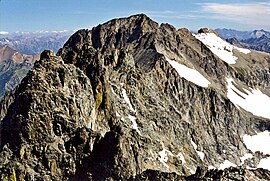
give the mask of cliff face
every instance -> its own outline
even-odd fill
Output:
[[[237,179],[270,180],[270,175],[265,162],[269,163],[269,148],[251,147],[249,141],[263,134],[265,140],[269,141],[269,111],[263,108],[269,103],[269,67],[270,55],[236,48],[222,43],[214,33],[205,30],[194,36],[186,29],[176,30],[173,26],[166,24],[159,25],[144,15],[136,15],[128,18],[112,20],[91,30],[80,30],[73,34],[56,56],[51,50],[43,52],[40,59],[19,86],[10,94],[5,97],[1,105],[0,150],[0,167],[1,179],[38,180],[175,180],[223,179],[228,180]],[[223,47],[211,46],[213,39]],[[225,58],[220,55],[220,51],[229,54]],[[235,62],[228,63],[231,56]]]

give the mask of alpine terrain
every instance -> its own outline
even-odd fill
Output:
[[[72,33],[74,33],[74,31],[62,30],[64,31],[48,31],[26,32],[16,32],[12,33],[8,32],[0,32],[0,45],[3,46],[8,46],[24,54],[33,55],[39,54],[40,53],[44,50],[46,49],[50,49],[55,51],[59,50],[67,40]]]
[[[221,37],[225,39],[229,42],[235,45],[247,48],[252,49],[259,51],[263,51],[269,53],[270,53],[270,32],[268,32],[262,29],[263,30],[255,30],[251,32],[247,31],[240,31],[228,29],[216,29],[216,30]]]
[[[11,48],[7,46],[0,46],[0,100],[4,95],[5,93],[14,89],[26,75],[33,65],[35,61],[39,59],[39,54],[35,55],[28,55],[22,54]]]
[[[270,54],[246,49],[231,45],[219,37],[215,31],[202,28],[196,35],[183,28],[177,29],[168,24],[158,24],[142,14],[126,18],[115,19],[89,30],[83,29],[74,33],[56,55],[52,50],[43,51],[40,58],[19,85],[10,93],[5,96],[0,106],[0,180],[128,180],[132,181],[147,180],[250,180],[258,181],[270,179],[270,108],[270,73]]]

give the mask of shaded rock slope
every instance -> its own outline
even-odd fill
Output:
[[[269,99],[269,70],[270,54],[253,52],[243,53],[235,47],[231,50],[224,46],[224,49],[238,58],[235,64],[229,64],[211,51],[209,47],[186,29],[176,29],[168,24],[158,24],[144,15],[135,15],[127,18],[115,19],[89,30],[80,30],[70,37],[61,50],[56,55],[51,51],[44,51],[40,58],[19,86],[4,98],[0,106],[1,111],[0,120],[0,180],[201,180],[270,180],[270,172],[266,169],[270,154],[266,148],[252,148],[246,138],[252,139],[256,136],[266,135],[265,139],[269,141],[269,112],[256,112],[241,103],[250,100],[244,96],[252,96],[259,92]],[[258,106],[256,100],[253,106]],[[207,35],[205,31],[200,33]]]

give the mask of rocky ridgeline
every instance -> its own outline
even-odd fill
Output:
[[[0,180],[196,180],[270,180],[270,173],[267,169],[256,168],[261,160],[270,156],[262,152],[253,152],[246,147],[242,136],[270,130],[269,119],[255,116],[241,108],[234,105],[227,96],[227,77],[235,79],[235,85],[242,89],[246,87],[257,88],[269,95],[269,68],[270,54],[252,52],[247,55],[236,51],[238,58],[237,64],[228,64],[211,52],[207,46],[197,39],[186,29],[176,29],[168,24],[158,24],[144,15],[137,15],[127,18],[115,19],[89,30],[80,30],[70,37],[62,49],[56,55],[51,51],[45,51],[19,86],[3,99],[1,106],[0,145]],[[209,85],[204,87],[196,84],[179,75],[168,60],[172,60],[200,73],[209,81]],[[243,156],[248,153],[253,156],[242,161]],[[229,162],[235,167],[222,166]]]

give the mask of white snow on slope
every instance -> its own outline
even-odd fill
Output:
[[[138,132],[139,134],[140,136],[141,134],[139,130],[138,127],[136,120],[136,117],[132,116],[133,115],[128,115],[128,117],[132,123],[132,128]]]
[[[208,168],[208,170],[215,169],[217,168],[211,165],[209,165]]]
[[[196,70],[189,68],[183,65],[178,63],[178,62],[171,60],[170,59],[166,57],[166,59],[178,73],[179,75],[187,80],[192,82],[197,85],[203,87],[208,87],[208,86],[210,83],[205,77]]]
[[[249,49],[241,48],[234,46],[234,48],[238,50],[238,51],[242,53],[247,54],[251,52]]]
[[[241,52],[246,54],[251,52],[250,51],[250,50],[242,48],[238,48],[238,47],[232,45],[216,35],[217,34],[211,33],[199,33],[201,34],[196,34],[195,37],[208,47],[212,52],[220,58],[220,59],[229,64],[235,64],[237,59],[238,59],[237,57],[233,55],[233,49],[236,49]]]
[[[169,167],[166,162],[167,162],[169,158],[168,156],[169,155],[167,154],[172,155],[172,153],[170,151],[163,148],[163,150],[159,152],[159,158],[158,158],[161,163],[168,169]]]
[[[244,89],[244,90],[247,94],[244,93],[237,89],[233,84],[234,80],[231,78],[227,78],[227,84],[228,82],[227,91],[227,96],[231,101],[233,103],[238,107],[239,106],[247,111],[252,113],[254,115],[263,117],[268,118],[270,119],[270,108],[269,110],[270,104],[270,97],[264,94],[258,89],[250,89],[251,91]]]
[[[257,133],[257,134],[252,136],[245,134],[243,137],[244,144],[245,144],[247,148],[253,152],[259,151],[265,154],[270,154],[270,133],[269,131],[265,131],[263,132]]]
[[[182,162],[183,165],[186,164],[185,158],[184,157],[182,153],[180,151],[177,156],[178,158],[179,156],[179,158]]]
[[[204,160],[204,156],[205,156],[203,152],[197,150],[197,146],[192,140],[191,138],[191,143],[193,146],[195,150],[199,156],[202,161]]]
[[[232,167],[236,167],[236,165],[231,162],[227,160],[226,160],[221,164],[220,165],[219,170],[225,170],[223,169],[228,168],[232,166]]]
[[[258,168],[262,168],[266,169],[270,171],[270,157],[262,159],[261,159],[257,167]]]
[[[241,163],[242,164],[244,164],[245,160],[253,158],[253,155],[251,153],[247,153],[245,154],[243,155],[245,156],[240,157]]]
[[[129,107],[132,112],[136,112],[135,108],[134,110],[133,108],[130,101],[128,97],[125,89],[123,87],[122,89],[122,94],[125,101],[128,105]]]

